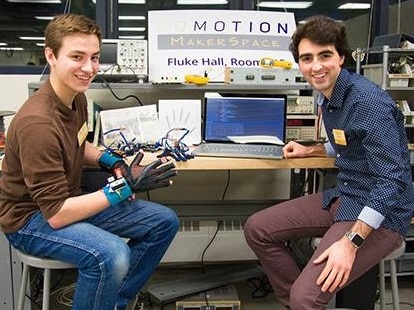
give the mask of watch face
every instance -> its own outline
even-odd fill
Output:
[[[359,247],[363,244],[364,240],[362,237],[357,234],[353,234],[355,235],[353,236],[351,241],[358,247]]]
[[[349,232],[346,233],[346,237],[357,247],[359,247],[363,244],[364,240],[361,236],[354,232],[349,231]]]

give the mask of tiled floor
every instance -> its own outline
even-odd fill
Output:
[[[260,290],[254,293],[260,283],[256,280],[243,280],[233,284],[237,291],[237,296],[240,300],[241,310],[281,310],[285,308],[278,302],[273,293]],[[196,274],[200,272],[199,268],[190,267],[184,268],[160,267],[150,280],[146,288],[150,287],[155,284],[164,283],[179,278],[183,279],[187,276]],[[399,277],[400,310],[414,310],[414,276]],[[68,271],[58,285],[60,289],[54,289],[60,293],[64,293],[59,295],[56,292],[51,299],[51,310],[66,310],[71,308],[61,304],[70,293],[62,292],[61,287],[65,288],[73,282],[77,275]],[[162,305],[153,301],[148,302],[148,298],[144,298],[145,304],[145,310],[176,310],[176,306],[175,302],[167,302]],[[388,281],[387,282],[386,310],[393,309],[391,302],[391,294]],[[374,310],[380,310],[379,303],[377,303]],[[38,309],[35,305],[32,309]],[[255,294],[260,296],[262,297],[255,297]]]

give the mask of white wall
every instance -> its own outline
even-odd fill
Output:
[[[34,75],[0,75],[0,110],[5,111],[17,111],[19,108],[25,101],[28,97],[28,83],[40,80],[40,76]],[[12,117],[4,117],[4,122],[6,129]]]
[[[34,75],[0,75],[0,91],[1,97],[0,102],[1,110],[11,110],[16,111],[24,102],[28,96],[28,83],[31,82],[39,81],[40,76]]]

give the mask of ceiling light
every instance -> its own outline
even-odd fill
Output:
[[[24,40],[36,40],[41,41],[46,39],[43,37],[33,37],[27,36],[29,37],[23,36],[19,36],[19,39]]]
[[[370,8],[370,4],[368,3],[346,3],[338,7],[338,9],[368,9]]]
[[[118,4],[144,4],[147,2],[144,0],[118,0]]]
[[[36,43],[35,45],[40,47],[44,47],[45,45],[45,43]]]
[[[147,2],[144,0],[118,0],[118,4],[144,4]],[[96,0],[92,0],[93,3],[96,4]]]
[[[119,20],[145,20],[146,18],[147,17],[140,15],[142,16],[119,16]]]
[[[42,20],[51,20],[55,17],[51,16],[35,16],[35,19]]]
[[[59,0],[7,0],[8,2],[13,3],[33,3],[40,4],[38,3],[53,4],[59,4],[62,2]]]
[[[146,30],[146,28],[144,27],[119,27],[119,31],[133,31],[142,32]]]
[[[268,8],[277,8],[296,9],[305,9],[311,6],[313,2],[309,1],[305,1],[293,2],[293,1],[269,2],[268,1],[264,2],[262,1],[257,4],[257,7]]]
[[[22,51],[25,50],[21,47],[0,47],[0,50],[9,51]]]
[[[177,0],[177,5],[219,5],[226,4],[229,2],[226,0]]]
[[[7,46],[7,43],[1,42],[0,41],[0,46]]]
[[[145,39],[145,36],[119,36],[119,39],[127,39],[140,40]]]

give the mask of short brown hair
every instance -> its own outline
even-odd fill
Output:
[[[293,35],[289,48],[293,55],[295,61],[299,62],[299,54],[298,47],[302,39],[307,39],[314,43],[321,45],[334,45],[337,51],[340,56],[345,56],[345,62],[350,54],[350,50],[345,26],[344,23],[322,15],[316,15],[305,20],[304,23],[299,25]]]
[[[83,15],[73,14],[62,14],[54,17],[47,26],[45,30],[45,47],[49,47],[57,57],[59,51],[62,45],[62,40],[65,36],[78,33],[85,34],[91,34],[96,35],[101,45],[102,40],[102,36],[100,28],[93,20]]]

